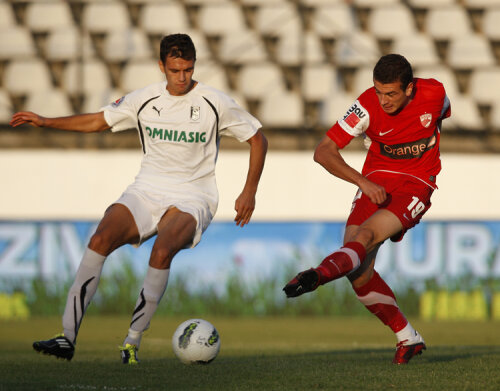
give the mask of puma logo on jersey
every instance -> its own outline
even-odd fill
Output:
[[[151,107],[157,112],[160,117],[160,113],[163,108],[158,109],[157,107],[156,109],[156,106]]]

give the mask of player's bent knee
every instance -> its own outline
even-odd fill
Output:
[[[162,248],[158,249],[153,249],[150,257],[149,266],[159,269],[166,269],[170,268],[171,261],[176,252],[170,249],[166,248]]]
[[[363,228],[361,226],[354,236],[354,240],[363,244],[367,251],[367,252],[371,251],[372,247],[376,244],[375,241],[375,233],[372,229],[368,228]]]
[[[92,250],[102,255],[108,256],[114,249],[115,245],[112,240],[110,236],[102,233],[95,233],[90,239],[88,247]]]

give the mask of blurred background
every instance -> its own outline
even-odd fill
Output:
[[[393,52],[403,54],[412,63],[416,77],[433,77],[444,83],[452,105],[452,117],[443,123],[441,145],[443,168],[429,213],[399,244],[386,243],[380,252],[377,269],[395,290],[401,306],[409,315],[430,319],[500,319],[500,156],[500,0],[136,0],[118,1],[0,0],[0,272],[0,318],[21,318],[36,314],[59,314],[84,247],[107,206],[116,200],[138,171],[142,151],[136,130],[88,135],[27,127],[12,129],[8,123],[13,112],[26,109],[47,116],[61,116],[94,111],[133,90],[163,79],[157,64],[160,38],[167,33],[189,33],[198,51],[194,78],[230,94],[263,123],[270,149],[260,188],[253,223],[242,229],[233,226],[234,202],[244,182],[248,163],[247,144],[223,137],[217,171],[221,199],[218,214],[197,248],[180,253],[174,262],[172,277],[161,312],[189,314],[334,314],[347,315],[367,313],[344,282],[340,281],[292,303],[285,301],[280,288],[298,271],[314,265],[340,245],[345,222],[356,188],[332,177],[311,160],[314,147],[338,118],[342,117],[357,96],[372,85],[372,68],[381,55]],[[128,313],[133,306],[147,263],[152,241],[137,249],[125,247],[110,255],[93,311]],[[346,161],[360,170],[365,155],[361,140],[355,140],[345,150]]]

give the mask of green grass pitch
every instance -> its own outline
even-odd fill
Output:
[[[428,348],[422,356],[417,356],[407,366],[396,366],[391,363],[395,346],[395,339],[389,329],[374,319],[368,318],[222,318],[204,317],[215,325],[221,335],[221,350],[216,360],[208,365],[185,366],[174,357],[171,346],[171,337],[176,328],[185,318],[154,318],[151,329],[145,335],[139,354],[140,366],[129,366],[121,364],[117,347],[121,343],[128,326],[129,318],[89,316],[83,322],[74,359],[69,362],[38,354],[31,348],[32,340],[48,338],[60,331],[60,318],[33,318],[28,321],[0,321],[0,391],[33,390],[41,391],[92,390],[140,391],[173,390],[440,390],[500,390],[500,324],[496,322],[412,322],[425,337]]]

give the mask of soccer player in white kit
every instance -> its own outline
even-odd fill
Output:
[[[135,307],[128,333],[120,350],[123,363],[138,364],[137,354],[143,332],[147,329],[167,285],[171,262],[176,253],[182,249],[195,247],[215,214],[218,202],[218,194],[215,178],[215,169],[220,137],[225,134],[250,144],[249,168],[244,188],[235,203],[236,225],[243,226],[249,222],[255,206],[255,196],[264,164],[268,142],[260,129],[260,122],[240,107],[232,98],[217,90],[192,79],[196,58],[196,51],[190,36],[183,34],[172,34],[163,38],[160,47],[160,68],[166,77],[166,82],[160,82],[132,92],[95,113],[53,118],[46,118],[30,112],[19,112],[13,115],[11,126],[17,126],[26,123],[36,126],[83,132],[118,131],[137,127],[144,152],[140,170],[134,181],[106,211],[86,249],[69,293],[63,317],[63,333],[49,340],[34,342],[33,347],[40,352],[69,360],[73,357],[77,334],[85,311],[96,291],[105,259],[112,251],[125,244],[138,245],[153,235],[157,235],[150,257],[148,270]]]

